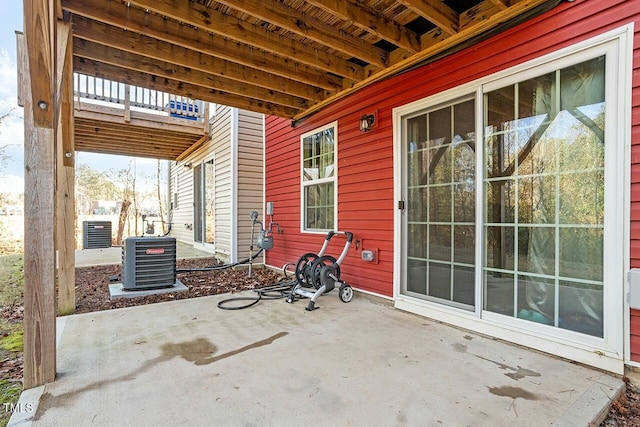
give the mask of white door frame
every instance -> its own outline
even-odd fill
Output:
[[[399,208],[394,211],[394,295],[395,307],[431,318],[617,373],[624,373],[624,362],[629,360],[629,308],[625,298],[628,287],[625,274],[629,270],[630,176],[631,115],[631,93],[633,46],[633,24],[629,24],[603,34],[487,77],[459,86],[451,90],[393,109],[394,173],[394,196],[397,201],[403,200],[403,117],[413,112],[474,93],[477,107],[482,107],[483,87],[492,83],[549,63],[575,63],[582,53],[592,56],[607,53],[606,84],[606,118],[605,141],[616,141],[615,147],[609,144],[605,155],[605,253],[605,272],[607,283],[604,297],[605,313],[610,313],[605,321],[604,340],[561,329],[558,334],[543,325],[527,322],[526,327],[510,318],[482,311],[481,293],[476,291],[476,311],[470,312],[404,295],[400,292],[404,278],[403,265],[404,243],[403,213]],[[477,199],[476,230],[482,230],[484,194],[482,155],[477,155],[476,185]],[[482,277],[483,241],[481,232],[476,234],[476,290],[481,291]],[[476,127],[477,147],[483,147],[482,108],[476,108]],[[611,65],[617,66],[615,73]]]

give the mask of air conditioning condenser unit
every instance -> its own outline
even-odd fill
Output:
[[[170,287],[176,285],[176,239],[172,237],[130,237],[125,239],[122,249],[122,286],[124,290],[137,290]]]
[[[112,246],[112,225],[111,221],[83,221],[83,249],[87,249],[108,248]]]

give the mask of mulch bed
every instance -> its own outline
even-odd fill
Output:
[[[601,427],[624,426],[631,426],[635,427],[640,426],[640,388],[632,385],[626,377],[623,377],[626,383],[626,389],[616,401],[612,402],[611,408],[605,420],[600,425]]]
[[[281,273],[268,269],[252,269],[252,277],[248,278],[248,270],[246,266],[242,268],[231,268],[210,271],[182,273],[178,274],[178,280],[188,287],[188,291],[131,298],[122,298],[111,301],[108,287],[109,283],[120,283],[121,265],[109,265],[76,268],[76,313],[83,313],[169,301],[226,293],[232,293],[248,290],[256,289],[275,284],[284,277]],[[177,260],[177,269],[203,268],[220,265],[214,258],[197,258],[199,259]],[[111,276],[118,276],[116,281],[110,281]]]

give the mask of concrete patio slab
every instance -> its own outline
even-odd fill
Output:
[[[33,411],[14,425],[55,426],[82,425],[115,426],[337,426],[390,426],[394,425],[447,426],[585,426],[595,419],[623,387],[621,379],[589,368],[393,309],[387,304],[357,295],[351,303],[342,304],[334,294],[320,297],[319,310],[306,313],[304,301],[287,305],[283,300],[263,301],[250,309],[235,311],[218,310],[217,303],[229,296],[214,296],[59,318],[58,379],[42,388],[38,399],[25,393],[20,403],[33,405]]]

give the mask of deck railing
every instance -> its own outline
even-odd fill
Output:
[[[208,103],[202,101],[155,90],[148,89],[77,73],[74,73],[74,94],[77,102],[87,102],[109,106],[121,106],[126,117],[133,111],[161,114],[171,117],[204,122],[206,116],[208,124]]]

